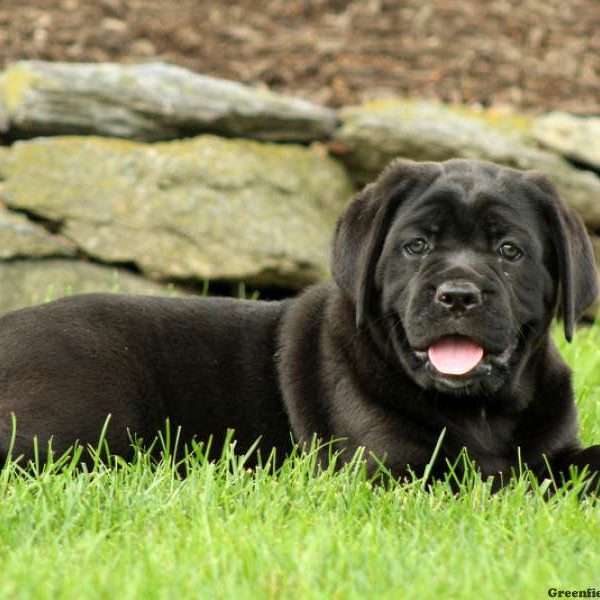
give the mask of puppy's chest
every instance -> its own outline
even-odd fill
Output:
[[[515,452],[514,443],[514,434],[516,426],[514,420],[504,415],[490,414],[484,408],[473,414],[450,421],[447,428],[448,434],[446,449],[453,453],[460,451],[463,447],[467,449],[469,456],[477,462],[489,463],[490,461],[499,464],[494,464],[494,468],[502,468],[499,463],[511,463]]]

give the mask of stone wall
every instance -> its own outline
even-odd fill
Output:
[[[593,237],[600,229],[600,119],[553,114],[536,117],[399,99],[383,100],[337,111],[223,80],[202,76],[173,65],[64,64],[29,61],[12,64],[0,76],[0,268],[4,292],[0,298],[0,312],[66,293],[99,290],[162,294],[168,281],[180,293],[206,280],[236,282],[295,290],[328,277],[329,246],[336,219],[357,188],[373,178],[395,156],[420,160],[441,160],[453,157],[482,158],[525,169],[539,169],[551,176],[567,201],[581,214]]]

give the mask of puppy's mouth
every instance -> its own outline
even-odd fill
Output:
[[[477,367],[484,355],[484,351],[483,347],[468,338],[460,336],[447,336],[439,339],[430,346],[427,351],[428,358],[432,366],[442,375],[455,376],[461,376],[467,374]]]
[[[413,351],[421,366],[434,379],[436,386],[442,389],[454,390],[467,389],[477,381],[492,374],[493,369],[499,367],[506,367],[517,347],[517,339],[503,351],[499,353],[489,353],[477,342],[469,337],[457,335],[447,335],[437,339],[424,351]]]

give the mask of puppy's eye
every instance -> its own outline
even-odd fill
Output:
[[[523,255],[522,250],[517,246],[509,242],[505,242],[500,246],[498,251],[501,256],[506,259],[510,261],[516,261],[520,259]]]
[[[412,255],[422,255],[426,253],[429,248],[428,244],[423,238],[417,238],[410,241],[404,245],[404,249],[407,254]]]

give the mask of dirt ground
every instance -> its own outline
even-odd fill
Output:
[[[363,99],[395,94],[438,98],[447,101],[511,106],[533,112],[559,109],[581,114],[600,114],[600,2],[596,0],[253,0],[228,1],[183,0],[0,0],[0,65],[18,59],[133,62],[163,59],[203,72],[298,95],[331,106],[347,105]]]

